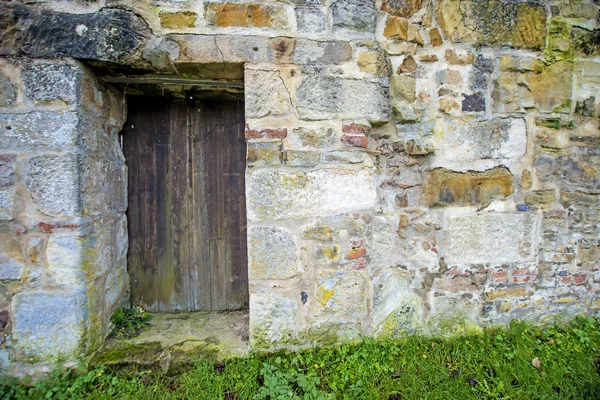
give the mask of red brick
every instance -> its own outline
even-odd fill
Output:
[[[366,266],[366,259],[363,258],[358,260],[353,267],[354,270],[360,270],[365,268]]]
[[[517,268],[513,269],[512,274],[513,275],[512,280],[513,283],[533,283],[537,282],[537,275],[538,271],[536,266],[528,266],[523,268]]]
[[[358,147],[366,148],[368,145],[368,139],[366,136],[362,135],[343,135],[341,139],[342,143],[347,146]]]
[[[361,135],[364,135],[370,131],[370,126],[361,124],[352,123],[350,124],[343,125],[342,130],[345,133]]]
[[[40,231],[47,233],[52,233],[57,230],[76,230],[80,228],[80,225],[76,224],[62,223],[53,223],[39,222],[36,226],[36,228]]]
[[[493,284],[495,284],[506,283],[508,279],[508,275],[506,271],[493,271],[491,274],[491,280]]]

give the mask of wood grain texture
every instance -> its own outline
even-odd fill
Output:
[[[141,304],[151,311],[229,310],[248,308],[245,190],[246,145],[244,137],[244,102],[184,101],[160,101],[155,99],[131,98],[128,119],[123,131],[125,156],[129,170],[129,208],[128,212],[130,247],[128,258],[132,289],[132,304]]]

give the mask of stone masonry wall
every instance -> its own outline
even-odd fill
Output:
[[[12,375],[41,372],[48,369],[42,362],[72,362],[98,347],[106,336],[111,314],[118,305],[128,301],[128,277],[126,269],[127,237],[126,219],[124,213],[127,204],[126,169],[118,138],[125,116],[125,106],[122,95],[96,85],[90,72],[81,63],[63,60],[30,60],[7,58],[0,60],[0,265],[1,336],[0,366]],[[38,368],[30,369],[28,364],[40,364]]]
[[[215,1],[185,0],[121,1],[104,0],[72,2],[48,0],[26,6],[13,4],[0,16],[0,53],[6,57],[2,101],[25,100],[12,59],[71,57],[118,71],[186,75],[200,65],[244,63],[248,155],[247,190],[251,345],[255,348],[291,347],[360,339],[361,335],[395,337],[416,332],[428,334],[460,333],[517,318],[542,323],[557,315],[596,314],[600,306],[600,174],[600,1],[587,0],[566,1],[348,0]],[[24,184],[22,191],[5,184],[0,204],[14,205],[12,193],[24,195],[28,180],[21,171],[29,167],[37,175],[71,165],[69,159],[26,161],[22,153],[3,150],[0,180]],[[43,213],[54,212],[51,191],[31,190],[31,202]],[[71,213],[78,209],[61,201],[59,213]],[[3,219],[17,220],[18,212],[5,208]],[[94,301],[107,297],[99,285]],[[47,145],[26,141],[38,152]],[[13,313],[7,326],[16,337]],[[44,299],[31,300],[41,308],[48,304]],[[104,172],[90,182],[102,185]],[[5,231],[11,233],[15,222],[6,222]],[[118,201],[113,216],[125,206]],[[84,168],[72,176],[83,177]]]

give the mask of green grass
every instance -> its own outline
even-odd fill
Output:
[[[344,345],[334,348],[251,356],[247,358],[230,360],[224,364],[201,362],[194,363],[191,369],[180,375],[169,378],[156,371],[131,370],[111,371],[105,368],[98,368],[79,376],[56,373],[48,380],[27,387],[6,381],[0,388],[0,397],[21,399],[62,398],[78,398],[166,399],[179,398],[212,399],[451,399],[600,399],[600,321],[588,318],[579,318],[566,325],[555,325],[543,330],[516,322],[508,329],[491,329],[481,334],[451,339],[434,339],[411,336],[403,340],[379,342],[368,340],[358,345]],[[536,356],[541,362],[538,370],[531,362]]]

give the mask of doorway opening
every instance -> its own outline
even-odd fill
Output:
[[[206,99],[189,96],[185,99],[138,96],[130,96],[128,100],[128,118],[123,130],[123,148],[128,169],[129,186],[128,195],[129,252],[128,263],[131,285],[131,303],[143,305],[150,312],[241,310],[248,307],[248,275],[247,268],[245,190],[246,144],[244,136],[244,102],[240,100],[224,100]]]

